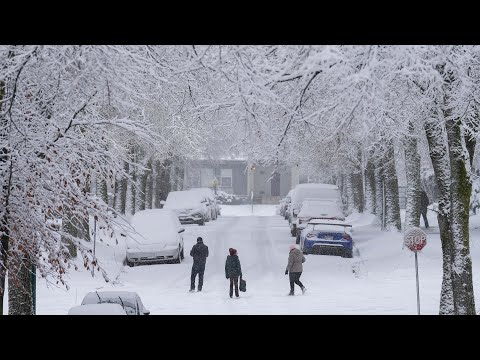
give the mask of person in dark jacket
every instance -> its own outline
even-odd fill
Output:
[[[428,206],[430,202],[428,196],[424,190],[422,190],[421,197],[421,206],[420,204],[421,214],[422,215],[424,222],[425,228],[429,229],[429,222],[428,224],[427,214]]]
[[[294,285],[297,284],[301,289],[303,294],[305,293],[306,289],[300,281],[300,277],[303,271],[303,265],[302,265],[305,261],[305,257],[299,249],[297,245],[291,244],[289,247],[290,250],[288,259],[288,263],[286,268],[285,275],[289,274],[290,286],[290,293],[287,295],[294,296]]]
[[[230,283],[229,294],[231,299],[233,296],[233,286],[235,286],[235,294],[238,299],[239,293],[238,283],[239,277],[242,277],[242,273],[240,261],[237,255],[237,250],[230,247],[229,251],[230,255],[228,255],[226,260],[225,267],[225,274],[227,279],[230,279]]]
[[[193,264],[191,272],[191,283],[190,292],[195,291],[195,283],[196,275],[199,275],[198,287],[198,291],[202,291],[204,274],[205,269],[206,259],[209,254],[208,246],[204,245],[202,237],[197,237],[197,243],[192,248],[190,254],[193,258]]]

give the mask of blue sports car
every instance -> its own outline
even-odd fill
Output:
[[[347,224],[342,221],[337,220],[319,219],[311,219],[308,223],[304,230],[302,230],[300,237],[300,245],[304,254],[328,254],[341,255],[342,257],[353,258],[353,240],[351,234],[352,225]]]

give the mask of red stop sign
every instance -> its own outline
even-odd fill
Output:
[[[427,244],[426,233],[422,230],[418,228],[411,228],[405,233],[404,240],[404,245],[408,247],[410,250],[414,251],[418,251],[422,250],[425,245]]]

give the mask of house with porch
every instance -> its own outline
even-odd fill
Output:
[[[274,166],[263,166],[249,162],[247,159],[240,158],[230,159],[222,158],[224,159],[213,160],[209,159],[191,160],[186,167],[184,178],[184,188],[187,189],[198,187],[207,187],[214,188],[216,184],[218,190],[244,197],[248,203],[253,191],[254,202],[264,204],[275,204],[282,198],[286,196],[289,190],[298,183],[298,172],[292,170],[292,168],[283,164],[279,165],[276,170]]]

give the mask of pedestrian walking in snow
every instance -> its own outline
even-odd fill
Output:
[[[421,214],[422,215],[424,222],[425,228],[429,229],[429,222],[428,224],[427,214],[428,206],[430,203],[428,196],[424,190],[422,190],[421,197],[421,206],[420,204]]]
[[[285,275],[289,274],[290,286],[290,293],[287,295],[294,296],[294,285],[297,284],[301,289],[303,294],[305,293],[306,289],[300,281],[300,277],[303,271],[303,265],[302,265],[305,261],[305,257],[299,249],[297,245],[291,244],[289,248],[290,250],[288,259],[288,263],[285,271]]]
[[[193,258],[193,263],[191,273],[191,283],[190,292],[195,291],[195,283],[196,275],[199,275],[198,287],[198,291],[202,291],[204,274],[205,269],[206,259],[209,255],[208,246],[204,245],[202,237],[198,237],[197,242],[192,248],[190,254]]]
[[[238,299],[239,295],[239,289],[238,285],[239,281],[239,277],[242,278],[242,273],[240,261],[237,255],[237,250],[230,247],[229,251],[230,255],[228,255],[226,260],[225,267],[225,272],[226,278],[231,280],[230,281],[229,294],[231,299],[233,296],[233,288],[235,285],[235,294]]]

